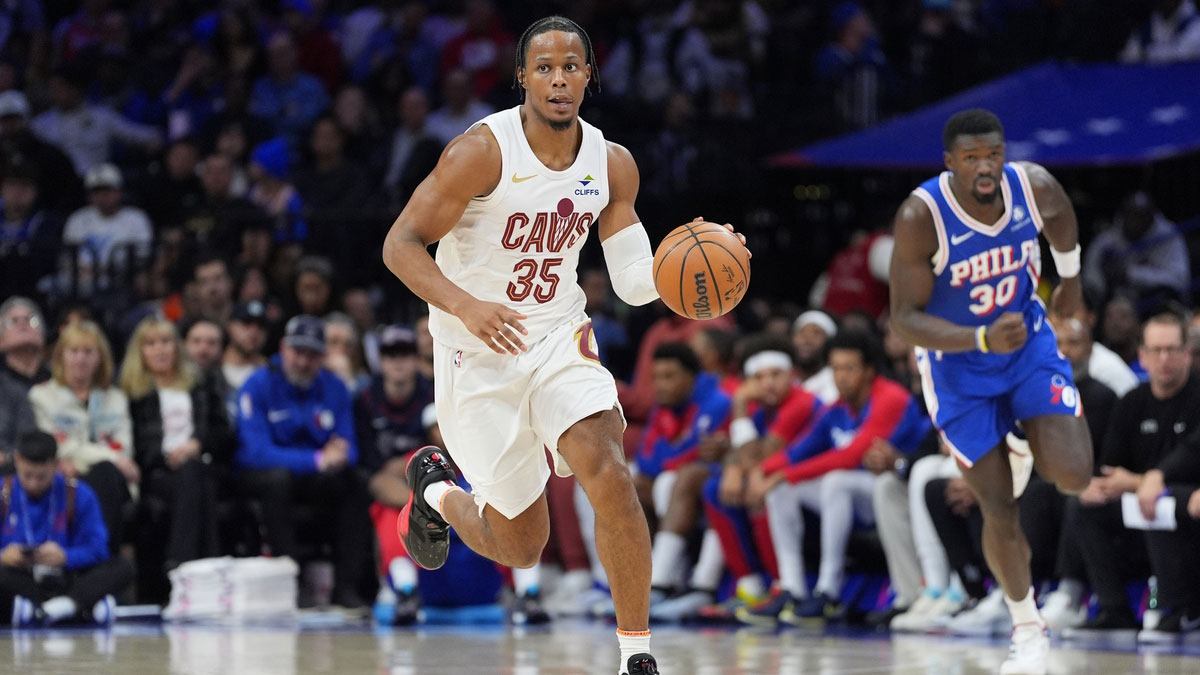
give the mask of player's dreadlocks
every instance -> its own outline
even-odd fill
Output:
[[[552,31],[560,31],[568,33],[573,33],[579,36],[585,48],[584,62],[591,67],[591,77],[588,84],[589,91],[593,82],[596,86],[596,92],[600,90],[599,70],[594,54],[592,43],[585,30],[575,22],[567,18],[555,15],[543,18],[532,23],[524,32],[517,43],[514,72],[513,86],[514,90],[520,86],[517,73],[524,66],[528,48],[531,41],[535,36]]]

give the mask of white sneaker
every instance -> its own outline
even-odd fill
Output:
[[[1034,461],[1030,446],[1027,440],[1018,437],[1010,431],[1006,438],[1008,449],[1008,456],[1012,474],[1013,492],[1014,498],[1019,498],[1023,493],[1031,477],[1034,467]]]
[[[1001,635],[1007,632],[1011,626],[1011,618],[1007,607],[1004,601],[1004,591],[998,587],[973,607],[953,617],[946,625],[947,632],[953,635],[968,636],[990,636]]]
[[[1060,633],[1065,629],[1075,628],[1081,625],[1087,620],[1088,610],[1087,605],[1073,606],[1070,596],[1066,592],[1054,591],[1046,597],[1041,610],[1042,617],[1048,629],[1053,633]]]
[[[906,612],[893,618],[888,627],[893,631],[903,633],[924,633],[937,628],[962,607],[962,600],[957,594],[945,591],[935,596],[926,590],[913,604]]]
[[[1022,625],[1014,630],[1008,658],[1001,664],[1000,675],[1046,675],[1048,667],[1050,641],[1045,632],[1044,627],[1035,625]]]
[[[654,605],[650,607],[649,617],[651,621],[672,622],[679,622],[695,617],[701,608],[712,604],[716,601],[714,595],[711,591],[693,590],[675,598],[669,599]]]

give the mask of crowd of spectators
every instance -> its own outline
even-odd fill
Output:
[[[533,18],[559,10],[579,19],[595,40],[602,78],[583,114],[636,154],[644,177],[639,212],[658,228],[704,211],[744,213],[760,184],[762,155],[798,141],[858,128],[1046,56],[1164,61],[1195,59],[1199,20],[1192,0],[1135,8],[1122,3],[884,2],[796,3],[743,0],[596,3],[286,0],[266,3],[84,0],[78,5],[16,1],[0,9],[0,402],[0,470],[31,476],[13,484],[34,501],[71,493],[76,514],[55,536],[78,594],[35,593],[10,571],[65,566],[57,550],[24,552],[20,533],[3,530],[0,592],[26,599],[21,612],[58,621],[81,612],[111,618],[108,593],[127,601],[165,601],[167,572],[190,560],[227,553],[331,560],[335,579],[326,601],[353,608],[380,597],[387,621],[413,620],[418,599],[457,594],[490,602],[500,578],[469,591],[417,574],[394,537],[397,514],[408,498],[402,466],[408,452],[440,437],[432,408],[432,343],[422,305],[382,268],[379,252],[386,228],[452,137],[488,112],[520,102],[511,88],[514,35]],[[976,632],[1006,609],[989,593],[972,496],[928,428],[910,349],[886,329],[888,236],[874,224],[834,252],[810,293],[753,292],[736,315],[701,324],[670,315],[658,304],[637,312],[616,302],[594,257],[580,275],[602,360],[618,378],[629,429],[625,440],[654,536],[656,620],[705,616],[758,623],[843,615],[846,566],[861,568],[861,527],[876,522],[896,602],[876,619],[907,631],[948,626],[953,614],[976,609],[951,629]],[[1200,351],[1200,326],[1159,313],[1165,302],[1189,306],[1192,274],[1185,241],[1145,192],[1135,192],[1089,246],[1083,275],[1096,315],[1055,318],[1090,411],[1114,405],[1129,412],[1092,418],[1101,475],[1079,500],[1029,490],[1063,518],[1041,540],[1043,580],[1061,580],[1056,622],[1077,627],[1088,584],[1101,599],[1100,629],[1129,627],[1134,608],[1116,602],[1122,575],[1157,577],[1162,605],[1194,617],[1200,606],[1193,583],[1165,564],[1194,555],[1168,534],[1147,535],[1144,565],[1113,571],[1101,540],[1123,529],[1110,513],[1119,494],[1169,485],[1179,497],[1182,533],[1200,512],[1188,499],[1200,443],[1190,432],[1191,354]],[[606,611],[586,506],[568,480],[549,486],[556,521],[548,558],[564,570],[555,593],[542,598],[540,571],[513,570],[517,614],[532,622],[554,613]],[[805,512],[819,514],[819,574],[813,590],[805,574]],[[1135,456],[1123,440],[1146,430],[1141,412],[1156,425],[1155,450]],[[1144,538],[1122,531],[1135,549]]]

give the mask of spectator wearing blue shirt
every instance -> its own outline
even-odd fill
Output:
[[[314,316],[300,315],[288,321],[278,355],[269,365],[255,372],[244,384],[238,396],[238,423],[239,447],[235,457],[239,487],[244,495],[259,501],[272,555],[297,557],[295,505],[315,506],[319,519],[331,532],[335,550],[333,603],[343,607],[356,608],[365,606],[357,587],[369,569],[371,546],[367,490],[357,470],[358,456],[351,396],[339,378],[321,367],[325,348],[324,323]]]
[[[248,109],[252,115],[274,125],[274,132],[288,139],[290,147],[297,149],[304,134],[329,105],[329,98],[322,83],[315,77],[298,69],[298,50],[293,38],[283,30],[273,35],[267,45],[268,63],[268,74],[254,82]]]
[[[15,476],[6,477],[0,485],[0,622],[12,618],[15,627],[26,627],[40,623],[49,624],[77,618],[90,619],[102,624],[111,623],[114,613],[113,594],[119,593],[133,578],[133,569],[129,562],[119,557],[110,559],[107,532],[96,496],[86,483],[69,480],[57,472],[57,443],[52,435],[39,431],[31,431],[22,435],[18,442]]]

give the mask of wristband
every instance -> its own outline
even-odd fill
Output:
[[[976,345],[980,352],[985,353],[990,353],[986,338],[987,326],[980,326],[976,329],[975,336]]]
[[[740,417],[731,421],[730,428],[730,438],[731,446],[735,448],[757,439],[759,435],[756,427],[751,419],[746,417]]]
[[[1056,269],[1060,277],[1064,279],[1079,276],[1081,265],[1080,261],[1081,255],[1081,246],[1077,244],[1070,252],[1061,252],[1050,246],[1050,252],[1055,262]]]

